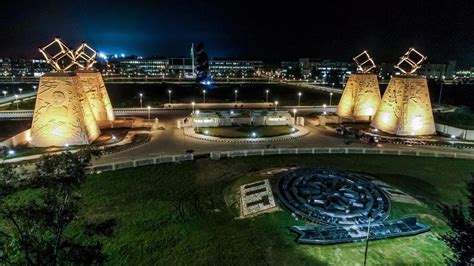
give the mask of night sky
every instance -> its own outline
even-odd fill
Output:
[[[124,53],[145,56],[187,56],[191,42],[203,41],[210,57],[233,57],[258,59],[274,61],[304,57],[348,61],[363,49],[367,49],[375,58],[376,62],[396,62],[409,46],[415,46],[428,56],[430,62],[442,62],[453,59],[464,65],[474,65],[474,3],[470,1],[352,1],[284,1],[280,3],[274,1],[144,1],[56,1],[17,1],[2,1],[0,8],[0,57],[39,57],[37,47],[46,43],[55,36],[60,36],[69,46],[76,46],[82,41],[86,41],[98,50],[114,54]]]

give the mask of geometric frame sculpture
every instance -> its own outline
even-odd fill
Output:
[[[48,64],[50,64],[55,70],[59,72],[63,72],[68,70],[76,64],[74,52],[70,50],[70,49],[66,44],[62,42],[60,38],[56,37],[53,41],[44,46],[39,48],[40,53],[44,56]]]
[[[416,70],[420,68],[423,61],[427,60],[427,56],[425,56],[415,49],[416,48],[411,47],[400,59],[399,63],[394,67],[398,69],[404,74],[408,74],[407,75],[413,74]]]
[[[75,51],[74,53],[75,61],[77,65],[80,69],[92,69],[93,65],[97,62],[95,59],[97,54],[98,53],[87,44],[87,43],[83,42]]]
[[[362,53],[353,58],[353,59],[357,65],[357,69],[359,73],[369,73],[372,69],[376,67],[375,63],[366,50],[365,49]]]

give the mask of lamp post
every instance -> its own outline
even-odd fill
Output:
[[[367,265],[368,247],[369,245],[370,229],[371,223],[371,218],[369,215],[368,219],[369,218],[367,230],[367,234],[365,250],[364,259],[364,265]]]
[[[206,90],[204,90],[202,91],[203,95],[203,103],[205,103],[205,100]]]
[[[143,101],[142,103],[143,97],[143,93],[139,93],[140,101],[140,107],[143,108]]]
[[[194,110],[195,106],[195,102],[190,103],[192,104],[192,112],[194,115],[195,108]]]
[[[297,109],[293,109],[294,117],[294,127],[296,124],[296,117]]]
[[[18,95],[14,95],[16,100],[16,102],[17,110],[19,110],[19,106]]]
[[[19,92],[20,96],[22,94],[22,90],[24,89],[20,88],[19,89],[20,94]]]
[[[147,106],[148,112],[148,121],[150,121],[150,116],[151,106]]]
[[[300,91],[298,94],[298,106],[300,106],[301,102],[301,98],[302,94]]]
[[[443,88],[443,81],[441,81],[440,86],[440,90],[438,102],[438,105],[441,105],[441,101]]]
[[[333,92],[330,92],[329,106],[332,106],[332,100]]]
[[[172,91],[170,90],[168,90],[169,102],[170,105],[171,103],[171,95]]]
[[[269,91],[267,88],[266,93],[266,103],[268,103],[268,99]]]
[[[323,114],[326,115],[327,114],[326,109],[326,104],[323,104]]]
[[[197,120],[196,124],[197,132],[199,132],[199,115],[200,111],[198,110],[196,110]]]
[[[1,92],[4,94],[4,98],[6,98],[7,92],[8,91],[4,90]]]
[[[32,86],[34,91],[36,91],[37,86],[35,85]]]
[[[234,91],[235,97],[235,103],[237,103],[237,96],[238,90],[236,90]]]
[[[274,102],[275,106],[275,111],[277,111],[278,101],[276,101]]]

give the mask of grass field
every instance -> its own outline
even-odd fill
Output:
[[[283,156],[255,157],[215,161],[204,159],[191,162],[150,166],[92,175],[83,190],[84,203],[82,217],[98,221],[112,217],[118,224],[113,237],[104,241],[104,248],[111,265],[135,264],[184,265],[192,264],[237,265],[259,264],[298,265],[330,264],[347,265],[362,264],[364,255],[364,243],[321,246],[299,245],[295,243],[295,234],[289,232],[288,227],[300,223],[285,211],[279,211],[249,219],[236,219],[239,213],[236,202],[239,185],[259,179],[255,171],[274,167],[295,166],[321,166],[369,173],[419,199],[423,204],[393,202],[391,217],[399,217],[414,214],[433,227],[431,232],[417,236],[370,242],[369,264],[443,264],[443,255],[449,255],[448,249],[439,239],[439,235],[447,229],[436,207],[439,201],[455,203],[462,198],[463,181],[468,179],[474,170],[473,161],[449,159],[381,156],[324,155],[320,156]]]
[[[252,133],[255,133],[255,137],[271,137],[285,135],[295,132],[296,131],[292,131],[292,126],[234,126],[230,127],[221,127],[199,128],[196,133],[212,136],[226,138],[242,138],[253,137]]]

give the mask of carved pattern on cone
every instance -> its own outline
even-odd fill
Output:
[[[115,120],[112,106],[101,74],[97,71],[77,71],[77,74],[82,84],[81,84],[84,90],[84,92],[88,100],[95,118],[98,123],[111,122]]]
[[[44,75],[40,80],[33,119],[31,133],[31,145],[41,147],[72,145],[78,145],[89,144],[93,141],[100,135],[100,131],[90,108],[90,106],[81,88],[79,79],[76,75],[64,74],[59,75]]]
[[[391,78],[386,91],[383,96],[382,101],[370,126],[391,134],[403,136],[428,135],[435,134],[435,128],[428,87],[426,79],[422,77],[410,76],[400,76]]]
[[[351,74],[349,77],[337,108],[336,114],[343,117],[363,117],[374,116],[377,109],[381,101],[381,97],[376,74],[362,73],[358,73],[356,74]]]

